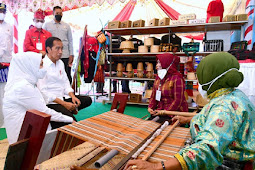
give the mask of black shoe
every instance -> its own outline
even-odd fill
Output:
[[[110,93],[116,93],[118,91],[116,89],[112,89],[114,90]]]

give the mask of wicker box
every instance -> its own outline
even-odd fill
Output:
[[[129,96],[129,101],[132,102],[141,102],[142,100],[142,95],[140,94],[131,93]]]
[[[228,22],[235,21],[236,20],[236,16],[234,15],[227,15],[223,18],[223,22]]]
[[[237,15],[236,16],[236,21],[243,21],[248,20],[248,15],[246,14],[239,14]]]
[[[128,20],[121,22],[121,28],[128,28],[132,26],[132,21]]]
[[[188,24],[188,20],[171,20],[171,25],[179,25]]]
[[[149,26],[158,26],[159,24],[159,19],[155,18],[153,19],[149,22]]]
[[[121,26],[121,22],[119,21],[112,21],[108,23],[108,29],[120,28]]]
[[[133,27],[144,27],[145,25],[145,21],[143,20],[138,20],[133,22]]]
[[[215,23],[220,22],[220,16],[212,16],[214,17],[210,17],[208,23]]]
[[[196,19],[196,15],[194,13],[192,14],[186,14],[180,15],[178,19],[181,20],[188,20],[193,19],[191,20]]]
[[[164,18],[160,20],[159,23],[160,26],[165,26],[170,24],[170,19],[168,18]]]

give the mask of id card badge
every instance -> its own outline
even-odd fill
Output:
[[[38,50],[42,50],[42,43],[38,43],[40,42],[36,43],[36,49]]]
[[[161,92],[162,91],[158,90],[156,92],[156,100],[159,101],[161,100]]]

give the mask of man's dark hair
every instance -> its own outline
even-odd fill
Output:
[[[53,46],[54,41],[60,41],[62,40],[56,37],[50,37],[46,40],[45,45],[46,52],[48,55],[47,47],[48,47],[52,48]]]
[[[59,6],[55,6],[53,9],[53,11],[54,13],[56,9],[61,9],[61,10],[63,9]]]

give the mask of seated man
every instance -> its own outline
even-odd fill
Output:
[[[43,95],[46,101],[48,107],[53,109],[64,114],[65,115],[70,116],[75,120],[76,120],[73,114],[77,114],[77,110],[82,109],[91,105],[92,101],[90,97],[86,96],[75,96],[69,82],[65,69],[64,64],[62,60],[60,60],[61,56],[62,56],[63,44],[59,38],[55,37],[51,37],[46,40],[45,45],[47,54],[43,60],[44,64],[43,66],[47,71],[46,76],[38,81],[38,87]],[[51,122],[52,129],[66,125],[65,123]],[[65,95],[68,95],[72,98],[64,99],[64,98]]]

